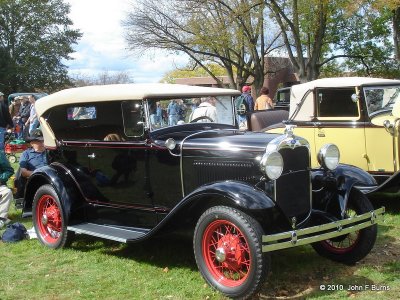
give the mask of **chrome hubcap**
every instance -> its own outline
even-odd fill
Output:
[[[47,225],[48,221],[48,219],[47,215],[43,215],[41,219],[41,221],[43,225]]]
[[[216,259],[220,262],[224,262],[226,259],[226,254],[224,248],[220,247],[216,249]]]

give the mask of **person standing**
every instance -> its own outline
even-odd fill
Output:
[[[163,126],[163,122],[162,109],[160,102],[156,102],[156,122],[162,126]]]
[[[13,128],[13,122],[8,108],[4,101],[4,95],[1,91],[0,94],[0,150],[4,150],[5,136],[6,130],[9,128]]]
[[[39,127],[39,121],[36,113],[35,104],[36,99],[35,99],[33,95],[30,95],[29,98],[28,97],[31,106],[30,107],[30,113],[29,118],[24,125],[29,126],[29,135],[32,135],[33,131]]]
[[[0,229],[9,223],[8,214],[9,208],[13,198],[11,189],[7,187],[7,182],[9,178],[13,175],[14,171],[5,155],[4,151],[0,149]]]
[[[237,111],[237,119],[239,126],[239,128],[247,128],[247,113],[253,111],[254,109],[254,102],[253,98],[251,94],[251,87],[246,85],[242,87],[242,94],[238,97],[237,98],[235,103],[239,101],[240,102],[241,100],[243,104],[238,105],[241,106],[246,106],[242,108],[240,112]]]
[[[20,120],[19,118],[20,132],[18,138],[24,138],[28,136],[29,135],[28,130],[29,132],[29,127],[25,126],[25,125],[29,118],[30,114],[30,110],[31,106],[28,97],[23,96],[22,99],[21,108],[20,106],[19,114]]]
[[[176,125],[178,121],[178,117],[179,107],[175,100],[173,98],[169,104],[167,108],[168,120],[168,126],[172,126]]]
[[[10,115],[12,119],[13,123],[14,131],[16,135],[17,138],[19,138],[20,134],[20,125],[18,124],[19,122],[20,117],[19,116],[19,112],[21,104],[21,98],[23,97],[18,96],[14,98],[14,99],[10,105],[9,108]]]
[[[254,110],[258,110],[273,109],[274,107],[273,102],[268,95],[269,93],[269,89],[266,87],[262,87],[260,91],[260,95],[256,100]]]

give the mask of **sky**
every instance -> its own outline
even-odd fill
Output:
[[[75,47],[76,52],[70,55],[75,59],[66,62],[70,74],[81,74],[87,76],[95,76],[106,71],[110,73],[115,72],[127,72],[131,77],[135,83],[155,82],[159,82],[165,73],[185,64],[187,60],[184,55],[177,56],[160,53],[155,55],[153,50],[144,52],[144,56],[134,57],[134,54],[126,50],[127,46],[124,40],[121,22],[125,17],[127,11],[132,9],[132,0],[66,0],[71,6],[70,18],[74,24],[73,28],[78,29],[84,34]]]

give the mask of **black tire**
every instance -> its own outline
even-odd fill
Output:
[[[350,234],[319,242],[312,245],[317,253],[322,256],[341,263],[352,265],[369,254],[375,243],[377,235],[377,225],[375,224],[371,226]],[[372,211],[374,209],[368,198],[361,192],[357,189],[353,188],[350,194],[347,209],[347,216],[364,214],[364,213]]]
[[[73,232],[68,232],[67,227],[67,218],[63,207],[55,190],[51,185],[47,184],[40,187],[35,194],[33,204],[33,222],[36,233],[39,240],[42,244],[50,248],[56,249],[64,247],[70,244],[74,235]]]
[[[230,207],[220,206],[216,206],[205,211],[198,221],[194,233],[194,253],[197,265],[202,275],[205,279],[207,283],[229,297],[245,299],[248,298],[258,291],[264,280],[270,267],[270,255],[262,252],[262,240],[263,231],[259,223],[245,213]]]

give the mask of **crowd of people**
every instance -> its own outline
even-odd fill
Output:
[[[4,94],[0,91],[0,229],[7,225],[10,221],[8,214],[11,203],[13,199],[13,191],[7,186],[7,182],[15,172],[6,156],[4,150],[6,141],[5,140],[6,133],[13,135],[16,139],[20,139],[30,143],[30,147],[22,153],[19,162],[19,168],[15,175],[19,186],[17,186],[17,193],[23,194],[24,186],[27,179],[32,173],[36,169],[47,164],[47,158],[44,146],[43,138],[39,126],[39,122],[35,108],[35,98],[33,95],[23,96],[16,96],[8,107],[4,99]]]

